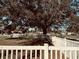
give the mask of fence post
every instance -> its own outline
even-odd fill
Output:
[[[47,43],[45,43],[44,46],[45,46],[44,53],[44,59],[48,59],[48,54],[49,56],[48,49],[49,51],[48,47],[49,48]]]

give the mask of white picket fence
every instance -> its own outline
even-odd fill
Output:
[[[48,44],[44,44],[44,46],[0,46],[0,59],[79,59],[78,57],[78,53],[79,49],[78,47],[58,47],[52,46],[48,46]]]

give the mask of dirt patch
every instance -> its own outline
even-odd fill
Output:
[[[0,40],[0,45],[22,45],[18,43],[24,42],[28,42],[29,43],[28,41],[30,40],[18,40],[10,39],[12,40],[8,39],[10,40]]]
[[[12,45],[10,46],[15,45],[44,45],[44,43],[49,43],[47,44],[51,45],[49,41],[44,39],[31,39],[29,40],[25,39],[21,40],[17,39],[9,39],[5,40],[0,40],[0,45]]]

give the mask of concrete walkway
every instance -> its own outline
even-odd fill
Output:
[[[77,41],[69,40],[65,38],[61,38],[54,36],[52,38],[52,43],[56,46],[63,47],[67,46],[68,47],[79,47],[79,42]]]
[[[52,38],[52,44],[53,42],[54,46],[59,47],[79,47],[79,42],[70,40],[64,39],[66,38],[60,38],[55,36],[53,37]],[[74,55],[76,53],[72,52],[72,56],[74,56],[72,58],[74,59],[75,58]],[[67,51],[67,57],[69,57],[69,51]],[[77,53],[79,56],[79,51]],[[61,52],[64,54],[64,51]],[[79,58],[79,57],[78,56],[78,58]]]

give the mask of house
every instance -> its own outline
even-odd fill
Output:
[[[38,28],[36,27],[28,27],[28,32],[34,32],[38,30]]]

